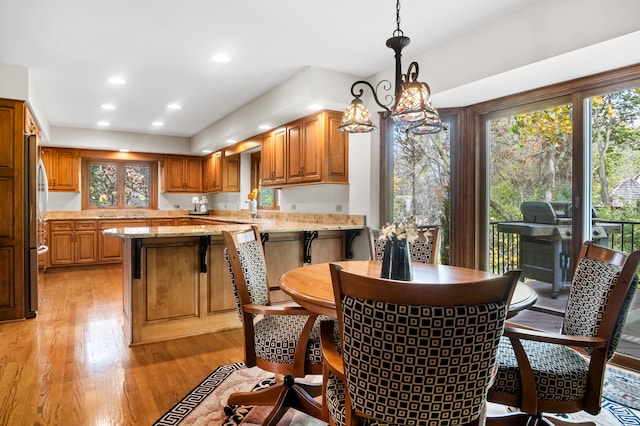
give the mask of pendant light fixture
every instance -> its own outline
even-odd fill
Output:
[[[356,86],[365,86],[370,88],[375,102],[384,110],[381,115],[383,119],[391,118],[405,127],[407,132],[418,134],[434,134],[446,129],[436,109],[432,106],[428,84],[418,81],[419,67],[416,61],[410,64],[406,73],[402,75],[401,55],[402,49],[410,43],[410,39],[404,35],[400,27],[400,0],[396,1],[396,19],[397,27],[392,36],[386,42],[386,46],[394,50],[395,54],[395,81],[394,96],[386,95],[389,103],[383,104],[378,97],[378,90],[391,91],[391,84],[387,79],[378,83],[375,89],[369,82],[362,80],[357,81],[351,85],[351,94],[355,97],[345,111],[340,125],[337,130],[352,133],[364,133],[373,131],[376,127],[372,120],[371,115],[361,99],[365,89],[361,87],[356,90]]]

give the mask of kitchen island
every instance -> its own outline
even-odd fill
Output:
[[[175,226],[112,228],[103,231],[104,235],[123,239],[123,291],[124,333],[129,343],[133,345],[213,332],[238,327],[240,324],[228,270],[224,258],[223,230],[231,231],[246,229],[248,223],[235,223],[227,218],[227,223]],[[351,243],[364,227],[364,220],[360,223],[316,223],[261,219],[248,220],[258,226],[264,248],[269,282],[274,286],[283,273],[306,264],[329,262],[351,258]],[[271,300],[279,303],[287,301],[287,296],[282,293]]]

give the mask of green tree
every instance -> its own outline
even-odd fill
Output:
[[[612,181],[618,183],[624,179],[640,174],[639,154],[640,146],[640,88],[636,88],[613,92],[591,98],[592,147],[594,188],[594,204],[604,207],[611,207],[612,203],[610,188]]]

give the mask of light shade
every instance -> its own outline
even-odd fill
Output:
[[[435,134],[447,129],[440,117],[437,111],[437,109],[433,108],[434,114],[427,114],[427,118],[421,122],[412,125],[407,128],[407,132],[418,135]]]
[[[353,133],[367,133],[376,129],[376,127],[373,123],[371,116],[368,110],[364,105],[359,97],[356,97],[345,110],[340,124],[337,128],[338,131]]]
[[[438,115],[431,103],[429,86],[425,83],[415,81],[407,85],[407,86],[402,92],[399,98],[392,114],[392,119],[397,122],[403,123],[416,124],[430,118],[434,115]]]

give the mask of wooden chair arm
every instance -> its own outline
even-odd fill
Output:
[[[344,380],[344,365],[340,354],[337,349],[334,337],[334,325],[333,321],[322,321],[320,327],[320,335],[323,358],[325,366],[337,377]]]
[[[303,315],[307,316],[316,314],[300,306],[273,306],[271,305],[267,306],[261,305],[247,304],[243,306],[244,313],[248,313],[262,315]]]
[[[521,410],[528,413],[534,413],[538,412],[537,387],[535,381],[534,373],[528,356],[521,342],[523,340],[529,340],[572,347],[588,347],[595,348],[596,351],[604,351],[607,343],[605,339],[597,337],[593,337],[574,336],[555,334],[529,328],[515,327],[511,324],[505,326],[504,335],[509,338],[517,360],[520,372],[520,377],[522,385],[522,398],[520,406]]]
[[[529,340],[560,345],[571,346],[596,348],[605,347],[607,343],[606,339],[598,337],[591,337],[554,334],[533,329],[509,326],[505,326],[504,333],[506,337],[524,340]]]
[[[546,307],[543,307],[534,305],[530,307],[529,306],[528,310],[537,312],[550,315],[561,317],[565,317],[565,312],[560,310]]]

